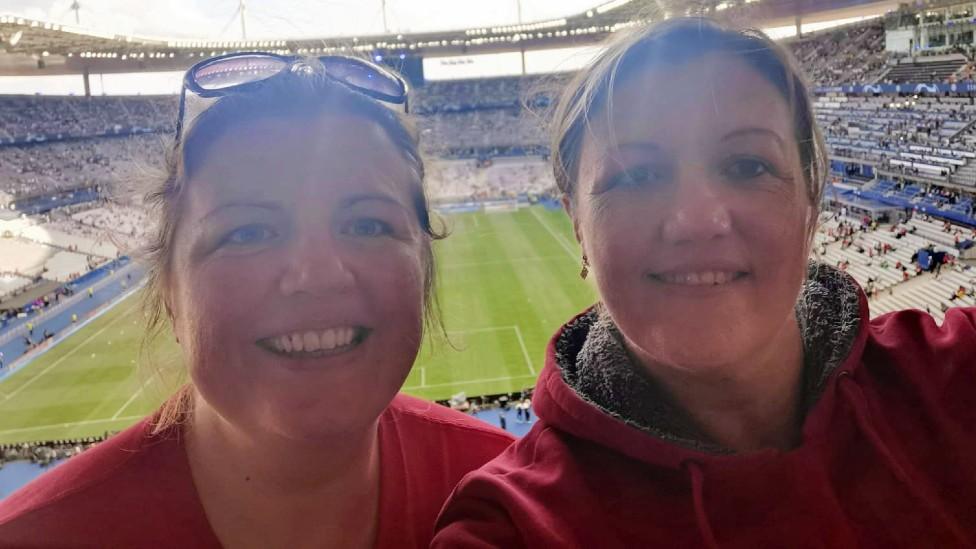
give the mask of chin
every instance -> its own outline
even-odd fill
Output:
[[[632,341],[640,349],[646,350],[640,353],[645,360],[691,372],[705,373],[732,363],[738,363],[748,358],[750,337],[740,329],[730,331],[727,324],[713,328],[708,322],[686,327],[670,325],[665,329],[648,331],[640,341]]]

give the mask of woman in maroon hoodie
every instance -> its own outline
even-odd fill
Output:
[[[902,311],[870,320],[865,295],[850,277],[826,265],[808,262],[825,180],[825,148],[814,121],[806,86],[784,50],[759,33],[732,31],[702,19],[678,19],[642,29],[614,43],[571,83],[556,113],[553,154],[556,177],[583,252],[583,275],[594,277],[601,302],[570,321],[552,338],[533,402],[540,421],[527,436],[460,484],[439,519],[434,547],[955,547],[976,545],[976,310],[950,309],[941,327],[921,311]]]

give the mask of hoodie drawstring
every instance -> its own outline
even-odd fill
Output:
[[[699,463],[689,460],[682,464],[684,468],[688,471],[691,479],[693,503],[696,521],[700,533],[706,546],[710,549],[718,549],[718,545],[708,519],[704,505],[704,496],[703,492],[704,484],[704,474]]]
[[[838,385],[841,393],[854,412],[856,423],[871,445],[880,456],[889,469],[910,494],[936,515],[957,540],[961,541],[963,546],[973,546],[967,537],[952,518],[947,516],[943,508],[922,492],[882,439],[872,424],[864,395],[860,388],[847,371],[841,371],[838,375]]]

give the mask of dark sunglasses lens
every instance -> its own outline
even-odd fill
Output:
[[[279,73],[289,64],[285,61],[274,57],[259,55],[243,55],[216,60],[195,70],[193,78],[197,85],[206,90],[217,90],[249,83],[264,80]]]
[[[402,101],[406,91],[402,82],[392,75],[375,67],[351,59],[328,59],[323,61],[328,74],[352,86],[381,94],[394,101]]]

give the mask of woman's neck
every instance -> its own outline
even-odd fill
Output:
[[[290,439],[240,430],[227,422],[197,395],[193,412],[186,427],[187,453],[195,485],[212,528],[224,547],[292,547],[313,546],[372,547],[378,524],[380,467],[377,429],[375,425],[358,437],[344,435],[332,441],[298,442]]]
[[[791,321],[764,350],[742,363],[728,363],[718,367],[712,366],[704,373],[696,369],[667,366],[639,359],[652,378],[664,388],[675,402],[711,441],[740,453],[769,448],[788,449],[796,447],[801,441],[802,409],[803,344],[797,323],[791,316]]]

